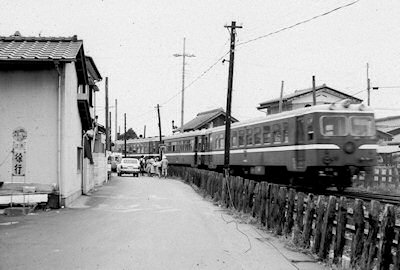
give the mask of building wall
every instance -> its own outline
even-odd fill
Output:
[[[58,76],[55,69],[47,70],[18,70],[0,71],[0,121],[1,125],[0,134],[0,165],[0,181],[9,182],[21,182],[47,184],[51,185],[57,183],[57,91]],[[12,131],[18,127],[22,127],[27,131],[26,146],[26,172],[25,177],[12,177],[12,157],[11,152],[13,145]]]
[[[69,197],[75,198],[82,193],[82,170],[78,171],[78,147],[82,147],[82,127],[77,102],[77,92],[78,82],[74,62],[65,64],[64,72],[65,78],[63,79],[62,104],[62,155],[61,162],[62,166],[61,187],[62,197],[67,198],[66,205],[71,201]]]

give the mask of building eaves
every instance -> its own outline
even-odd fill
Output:
[[[30,37],[14,36],[6,37],[0,36],[0,61],[20,61],[24,62],[29,61],[75,61],[79,52],[81,49],[83,44],[82,40],[78,40],[76,36],[67,38],[61,37]]]

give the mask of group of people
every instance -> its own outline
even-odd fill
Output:
[[[158,176],[159,178],[164,177],[166,178],[168,175],[168,170],[167,172],[168,166],[168,160],[165,155],[160,161],[159,157],[155,157],[155,158],[151,157],[147,159],[145,159],[143,155],[139,160],[140,162],[140,168],[142,176],[143,176],[146,172],[148,176],[152,177],[154,176]]]

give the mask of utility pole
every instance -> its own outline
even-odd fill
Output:
[[[158,103],[157,105],[158,120],[159,132],[159,145],[163,144],[162,143],[162,136],[161,127],[160,112],[159,107],[160,107]],[[160,155],[162,154],[161,152]]]
[[[117,126],[118,128],[117,123],[117,99],[115,99],[115,137],[114,141],[116,142],[118,138],[118,133]]]
[[[124,113],[124,155],[125,159],[127,155],[126,142],[126,113]]]
[[[370,85],[369,70],[369,64],[368,62],[366,66],[367,68],[367,105],[370,106]]]
[[[106,135],[105,150],[107,151],[109,148],[108,144],[109,142],[109,118],[108,120],[109,114],[108,96],[108,77],[106,77],[105,80],[105,115]]]
[[[146,138],[146,125],[144,125],[143,139],[144,138]]]
[[[283,102],[283,95],[284,85],[284,81],[282,81],[281,84],[281,91],[280,95],[279,108],[279,113],[282,112]]]
[[[181,55],[183,59],[182,70],[182,90],[181,109],[181,127],[183,126],[184,122],[184,99],[185,81],[185,64],[186,66],[185,58],[188,57],[195,57],[195,55],[193,54],[186,54],[185,49],[185,42],[186,38],[184,38],[183,41],[183,53],[181,54],[174,54],[173,56],[177,57],[181,57]]]
[[[111,151],[112,149],[112,145],[111,141],[112,143],[111,134],[112,119],[111,115],[112,117],[112,113],[110,111],[109,114],[109,134],[108,139],[109,137],[109,144],[108,142],[109,149],[107,150]]]
[[[316,103],[316,90],[315,81],[315,77],[313,74],[312,79],[313,95],[313,104],[315,107]]]
[[[228,80],[227,103],[226,107],[225,128],[225,140],[224,157],[224,161],[225,177],[229,177],[230,155],[230,139],[231,117],[231,108],[232,94],[233,80],[234,62],[235,42],[236,28],[242,28],[242,26],[236,26],[236,22],[232,20],[232,24],[229,26],[224,26],[230,30],[230,50],[229,69]]]

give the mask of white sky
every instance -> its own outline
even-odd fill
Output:
[[[127,128],[132,127],[139,136],[146,124],[146,136],[158,135],[157,116],[155,106],[160,103],[163,134],[171,134],[171,120],[180,125],[180,114],[182,74],[182,57],[176,58],[173,54],[182,53],[183,37],[186,37],[186,52],[197,56],[187,59],[185,82],[187,86],[229,50],[229,32],[223,27],[235,21],[244,28],[236,30],[238,44],[310,18],[354,1],[350,0],[327,1],[323,0],[284,1],[256,0],[185,0],[157,1],[153,0],[103,1],[66,0],[62,1],[30,1],[0,0],[0,35],[6,36],[11,35],[17,30],[24,36],[77,36],[84,41],[85,54],[92,56],[103,78],[109,77],[110,107],[118,99],[118,124],[123,132],[123,113],[127,113]],[[356,4],[275,35],[236,47],[232,115],[240,120],[264,115],[255,109],[260,102],[279,97],[281,81],[285,80],[285,94],[312,86],[312,75],[316,76],[316,85],[324,84],[349,94],[359,93],[357,97],[366,100],[366,62],[370,65],[371,86],[400,86],[400,0],[361,0]],[[185,90],[185,122],[191,120],[198,112],[226,106],[228,62],[217,64],[201,78]],[[400,114],[400,88],[389,88],[371,92],[371,104],[376,108],[377,117]],[[100,92],[97,98],[97,115],[104,120],[104,79],[99,84]],[[113,123],[115,108],[111,108]]]

